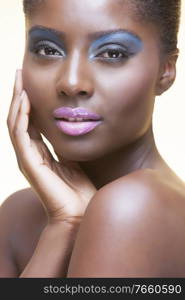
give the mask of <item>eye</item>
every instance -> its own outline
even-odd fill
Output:
[[[37,55],[43,57],[51,57],[55,58],[57,57],[61,57],[65,56],[65,54],[63,50],[59,47],[53,43],[52,43],[48,41],[42,41],[44,42],[40,42],[34,47],[33,52]]]
[[[124,53],[123,52],[123,51],[111,49],[112,50],[109,50],[105,52],[102,53],[101,57],[107,58],[110,59],[118,59],[127,57],[128,56]]]
[[[37,50],[36,53],[43,56],[61,56],[61,54],[56,49],[46,46],[42,46],[44,47],[39,47],[41,48]]]
[[[95,55],[95,57],[106,61],[111,62],[121,61],[127,59],[129,56],[128,50],[124,48],[119,45],[109,45],[101,48]]]

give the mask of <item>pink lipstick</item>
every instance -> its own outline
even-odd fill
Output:
[[[93,130],[99,125],[102,123],[102,118],[101,116],[82,107],[73,108],[73,109],[69,107],[63,107],[56,109],[53,113],[57,127],[63,132],[68,135],[74,136],[78,136],[83,135]]]

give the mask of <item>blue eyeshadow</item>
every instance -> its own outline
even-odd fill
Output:
[[[121,46],[125,48],[129,53],[134,54],[142,50],[143,44],[143,43],[140,38],[131,33],[121,30],[116,32],[106,34],[99,38],[95,41],[93,43],[89,50],[90,54],[91,55],[94,50],[98,50],[99,48],[104,46],[108,44],[116,44]]]
[[[59,46],[64,48],[64,42],[62,41],[62,37],[61,33],[60,35],[53,30],[48,29],[48,30],[44,28],[34,27],[29,32],[29,48],[31,49],[35,47],[35,44],[41,41],[47,40],[55,43]]]
[[[128,57],[136,54],[142,50],[143,46],[143,42],[138,36],[131,32],[121,29],[117,29],[119,30],[100,32],[90,34],[91,38],[91,42],[88,53],[90,60],[96,57],[102,49],[105,51],[109,51],[113,50],[122,52]],[[31,28],[28,34],[29,37],[28,46],[31,52],[36,49],[40,42],[46,41],[54,43],[59,47],[66,52],[65,45],[65,36],[64,32],[58,31],[54,29],[47,28],[40,26],[36,26]]]

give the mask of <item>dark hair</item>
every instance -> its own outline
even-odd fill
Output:
[[[23,0],[23,10],[25,15],[31,15],[34,10],[38,4],[42,4],[40,3],[44,1],[42,0]]]
[[[141,22],[146,22],[154,24],[157,27],[160,34],[160,37],[162,49],[165,54],[176,53],[177,51],[178,34],[180,21],[181,7],[181,0],[129,0],[130,4],[131,2],[135,8],[135,13],[138,18]]]
[[[160,34],[161,45],[164,53],[167,54],[177,52],[177,38],[179,27],[180,18],[181,0],[127,0],[133,7],[136,17],[142,22],[149,22],[153,24],[158,27]],[[30,15],[35,9],[36,5],[40,4],[45,0],[23,0],[23,4],[24,10],[25,15]]]

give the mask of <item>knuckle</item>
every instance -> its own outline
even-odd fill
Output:
[[[21,154],[21,157],[20,154],[17,150],[16,152],[17,163],[19,168],[19,169],[23,174],[24,176],[26,172],[25,170],[24,161]]]
[[[25,174],[25,170],[21,162],[20,161],[19,159],[18,162],[18,166],[21,173],[26,177]]]
[[[12,125],[10,121],[7,121],[7,126],[10,137],[11,139],[12,137]]]
[[[11,122],[9,116],[6,121],[6,123],[9,129],[11,126]]]
[[[22,173],[22,166],[19,158],[17,158],[17,163],[20,170]]]

